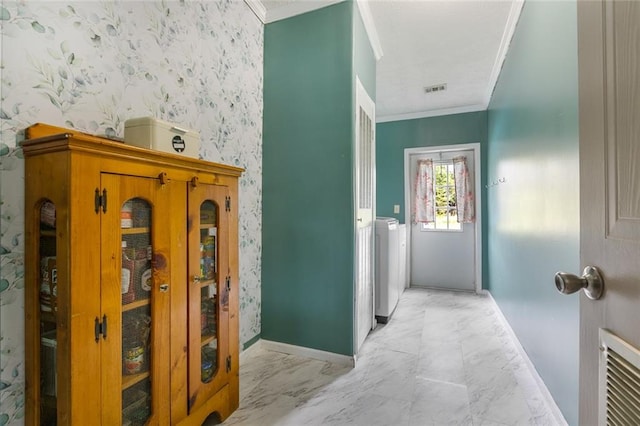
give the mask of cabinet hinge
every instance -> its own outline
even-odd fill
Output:
[[[231,360],[231,356],[228,356],[226,359],[226,371],[227,373],[231,371],[232,362]]]
[[[104,213],[106,213],[107,209],[107,190],[103,188],[102,195],[100,193],[99,189],[97,188],[96,187],[94,196],[95,212],[99,213],[101,207]]]
[[[96,343],[99,342],[100,335],[102,335],[103,339],[107,339],[107,319],[106,315],[103,315],[102,323],[98,317],[95,318],[94,330]]]
[[[225,282],[226,288],[228,292],[231,290],[231,283],[230,276],[227,276],[225,280]]]
[[[225,196],[225,208],[227,212],[230,212],[231,210],[231,199],[228,195],[226,198]]]

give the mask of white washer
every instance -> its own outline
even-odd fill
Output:
[[[392,218],[378,217],[375,222],[375,248],[376,252],[375,287],[375,316],[378,321],[384,323],[388,321],[395,309],[398,301],[399,293],[399,224],[397,219]]]

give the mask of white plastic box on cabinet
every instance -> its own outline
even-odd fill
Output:
[[[199,133],[189,129],[151,117],[141,117],[130,119],[125,121],[125,127],[124,138],[126,144],[142,147],[179,155],[183,155],[198,159],[199,153]]]

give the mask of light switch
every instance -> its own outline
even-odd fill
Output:
[[[400,205],[394,205],[394,214],[399,214],[400,212]]]

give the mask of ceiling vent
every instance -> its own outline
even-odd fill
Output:
[[[440,84],[436,85],[425,87],[425,93],[432,93],[445,91],[447,87],[447,84]]]

